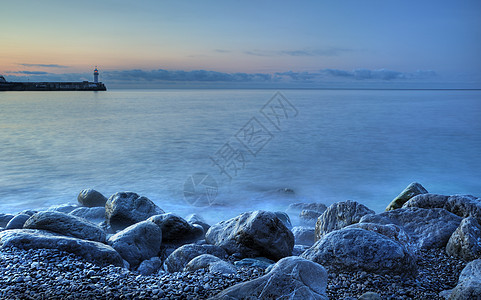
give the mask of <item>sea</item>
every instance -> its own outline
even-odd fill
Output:
[[[93,188],[108,197],[117,192],[131,191],[150,199],[165,211],[184,217],[195,212],[211,223],[230,218],[242,212],[260,209],[284,212],[289,204],[297,202],[321,202],[327,205],[340,201],[354,200],[380,213],[410,182],[420,182],[430,193],[447,194],[469,194],[481,197],[481,90],[288,90],[175,89],[137,90],[112,89],[106,92],[0,92],[0,213],[15,213],[28,209],[42,209],[55,205],[76,203],[78,194],[82,189]]]

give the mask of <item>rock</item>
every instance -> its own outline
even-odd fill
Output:
[[[148,220],[156,224],[162,231],[162,242],[167,243],[183,242],[186,243],[197,240],[202,238],[204,234],[203,228],[199,225],[192,225],[182,218],[174,214],[170,213],[151,216]]]
[[[229,220],[218,223],[212,226],[206,234],[205,239],[207,243],[216,245],[225,249],[229,254],[238,253],[243,257],[264,257],[275,260],[291,255],[294,244],[294,237],[292,233],[274,213],[266,211],[255,211],[253,212],[247,212]]]
[[[38,212],[37,210],[24,210],[19,213],[20,214],[26,214],[31,216]]]
[[[119,253],[109,246],[102,243],[63,236],[43,230],[23,229],[14,229],[0,232],[0,244],[1,248],[14,247],[25,249],[56,249],[78,255],[89,261],[97,264],[101,266],[107,266],[111,264],[116,266],[123,267],[123,261]]]
[[[210,254],[220,258],[223,258],[227,256],[227,253],[221,248],[217,246],[211,245],[204,245],[188,244],[180,247],[170,254],[164,262],[164,269],[169,272],[175,272],[182,271],[185,266],[194,258],[200,255],[205,254]]]
[[[360,223],[393,224],[400,226],[407,232],[415,246],[419,249],[441,248],[445,247],[450,237],[461,222],[462,218],[451,213],[446,210],[438,208],[430,209],[426,209],[414,207],[408,207],[394,210],[375,215],[365,215],[360,221]]]
[[[107,203],[107,198],[99,192],[95,190],[91,189],[85,189],[81,191],[80,192],[77,198],[79,205],[85,207],[105,207],[106,201]]]
[[[447,244],[446,249],[446,253],[452,256],[461,258],[467,261],[470,261],[476,259],[481,258],[481,227],[477,220],[473,217],[469,217],[462,220],[461,224],[459,226],[451,236]]]
[[[311,226],[314,227],[317,221],[318,217],[322,215],[322,214],[323,213],[315,211],[306,209],[300,212],[299,217],[301,223],[307,226]]]
[[[481,199],[470,195],[455,195],[449,196],[434,194],[422,194],[414,197],[405,203],[403,207],[435,208],[443,208],[459,216],[464,218],[469,217],[474,217],[481,225]]]
[[[12,214],[6,214],[0,213],[0,227],[6,227],[10,220],[16,216]]]
[[[74,204],[62,204],[60,205],[54,205],[49,207],[46,211],[60,212],[68,214],[69,213],[74,210],[78,208],[78,206]]]
[[[314,228],[312,228],[301,226],[297,226],[290,229],[293,233],[295,241],[295,245],[296,244],[311,246],[314,244],[315,235],[315,231]]]
[[[358,228],[343,228],[343,229],[331,232],[318,241],[310,248],[303,253],[301,257],[311,260],[320,264],[327,265],[336,270],[351,271],[363,271],[381,274],[410,274],[416,271],[415,257],[401,244],[383,235],[371,231]]]
[[[157,225],[150,221],[143,221],[128,227],[112,236],[108,240],[108,244],[112,246],[130,265],[132,267],[136,267],[143,261],[158,255],[160,251],[162,236],[162,232]]]
[[[242,267],[244,266],[261,268],[265,270],[266,269],[270,266],[274,264],[275,264],[275,262],[266,258],[260,257],[256,258],[245,258],[239,261],[234,262],[234,265],[238,267]]]
[[[327,280],[327,271],[320,265],[298,257],[287,257],[282,259],[265,275],[256,279],[238,284],[226,289],[210,299],[279,299],[302,300],[308,299],[317,300],[327,300],[326,292]]]
[[[105,221],[105,207],[79,207],[68,214],[75,216],[85,219],[89,221],[97,224],[102,222]]]
[[[322,213],[327,209],[326,205],[322,203],[304,203],[300,202],[298,203],[294,203],[290,204],[286,210],[286,212],[292,214],[297,215],[303,210],[310,210]]]
[[[303,253],[308,249],[310,248],[310,246],[304,245],[295,245],[293,251],[292,256],[299,256]]]
[[[25,223],[30,217],[30,215],[24,214],[18,214],[9,221],[5,228],[6,229],[22,229]]]
[[[382,299],[380,295],[376,293],[372,292],[367,292],[363,294],[359,297],[359,300],[380,300]]]
[[[107,225],[108,223],[114,231],[121,230],[131,225],[145,220],[152,216],[162,214],[165,212],[147,198],[132,192],[119,192],[110,197],[105,204]]]
[[[409,200],[413,197],[420,194],[425,194],[429,192],[420,184],[416,182],[414,182],[409,185],[394,199],[390,202],[390,204],[386,207],[386,211],[388,211],[400,208]]]
[[[25,222],[24,227],[26,229],[39,229],[46,230],[67,236],[83,239],[101,242],[105,242],[106,236],[104,230],[97,225],[81,218],[64,213],[55,211],[42,211],[33,215]]]
[[[329,206],[326,210],[318,219],[316,223],[315,230],[315,241],[319,240],[325,235],[330,232],[334,231],[355,223],[358,223],[361,218],[366,215],[376,213],[360,203],[350,200],[346,200],[348,201],[338,202],[333,204]]]
[[[284,224],[288,229],[291,229],[292,227],[292,225],[289,217],[287,213],[279,211],[275,211],[274,213]]]
[[[477,259],[467,264],[465,268],[462,271],[459,277],[457,286],[453,289],[449,299],[455,300],[476,299],[481,299],[481,259]]]
[[[158,257],[153,257],[150,259],[142,261],[137,269],[137,270],[140,274],[145,276],[153,274],[157,272],[161,267],[162,263],[160,258]]]
[[[184,219],[191,224],[196,224],[202,226],[203,230],[204,228],[204,233],[207,232],[210,227],[210,225],[206,222],[204,218],[203,219],[200,215],[194,214],[190,214]]]
[[[194,258],[185,266],[184,271],[195,271],[199,269],[208,269],[208,271],[212,273],[230,274],[234,274],[238,271],[235,266],[215,256],[208,254],[204,254]]]

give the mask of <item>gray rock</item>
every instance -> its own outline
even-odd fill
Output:
[[[8,214],[0,213],[0,227],[6,227],[9,222],[15,215],[11,214]]]
[[[376,293],[372,292],[367,292],[363,294],[359,297],[359,300],[380,300],[382,299],[380,295]]]
[[[481,225],[481,199],[470,195],[455,195],[449,196],[434,194],[422,194],[414,197],[405,203],[403,207],[435,208],[443,208],[459,216],[464,218],[469,217],[474,217]]]
[[[106,233],[99,226],[84,219],[64,213],[55,211],[42,211],[33,215],[25,222],[24,227],[26,229],[39,229],[46,230],[67,236],[83,239],[101,242],[105,242],[106,238]]]
[[[326,210],[318,219],[316,223],[315,230],[315,241],[319,240],[325,235],[330,232],[334,231],[355,223],[358,223],[361,218],[366,215],[376,213],[360,203],[350,200],[346,200],[348,201],[338,202],[333,204],[329,206]]]
[[[235,266],[215,256],[208,254],[203,254],[194,258],[185,266],[184,271],[195,271],[199,269],[206,269],[210,272],[213,273],[230,274],[234,274],[238,272]]]
[[[315,231],[314,228],[312,228],[301,226],[297,226],[290,229],[293,233],[295,241],[295,245],[296,244],[311,246],[314,244],[315,235]]]
[[[80,192],[77,198],[78,202],[80,206],[89,207],[105,207],[106,202],[107,198],[99,192],[95,190],[91,189],[85,189],[81,191]]]
[[[162,231],[162,242],[167,243],[183,242],[186,243],[194,241],[202,238],[204,234],[203,228],[199,225],[196,226],[189,223],[182,218],[174,214],[170,213],[151,216],[148,220],[156,224]]]
[[[254,267],[261,268],[265,270],[266,269],[270,266],[274,264],[275,264],[275,262],[266,258],[260,257],[256,258],[245,258],[239,261],[234,262],[234,265],[238,267],[244,267],[242,266],[250,267]]]
[[[165,212],[146,197],[142,197],[135,193],[131,192],[119,192],[110,197],[105,204],[107,224],[114,230],[121,230],[131,225],[145,220],[152,216],[162,214]]]
[[[304,209],[306,210],[302,210],[299,215],[300,223],[302,224],[310,227],[310,226],[314,227],[317,221],[317,220],[322,214],[323,213],[312,210]]]
[[[275,211],[274,213],[284,224],[288,229],[291,229],[292,227],[291,221],[288,214],[284,212],[279,211]]]
[[[25,223],[30,217],[30,215],[24,214],[18,214],[9,221],[5,228],[6,229],[22,229]]]
[[[220,258],[224,258],[228,255],[223,249],[217,246],[211,245],[204,245],[188,244],[180,247],[170,254],[164,262],[164,269],[169,272],[175,272],[182,271],[185,266],[194,258],[200,255],[205,254],[210,254]]]
[[[455,300],[476,299],[481,299],[481,259],[477,259],[467,264],[465,268],[462,271],[459,277],[457,286],[453,289],[449,299]]]
[[[123,266],[123,261],[119,253],[109,246],[102,243],[63,236],[43,230],[21,229],[14,229],[0,232],[0,246],[5,248],[10,247],[15,247],[25,249],[57,249],[78,255],[89,261],[97,264],[101,266],[113,265],[121,267]]]
[[[470,261],[476,259],[481,258],[481,227],[477,220],[473,217],[469,217],[462,220],[461,224],[459,226],[451,236],[447,244],[446,249],[446,253],[452,256],[461,258],[467,261]]]
[[[300,202],[298,203],[294,203],[290,204],[286,210],[286,212],[292,214],[297,215],[303,210],[310,210],[322,213],[327,209],[326,205],[322,203],[304,203]]]
[[[155,273],[161,268],[162,262],[160,258],[158,257],[153,257],[150,259],[142,261],[137,269],[137,270],[140,274],[145,276],[150,275]]]
[[[46,211],[60,212],[68,214],[69,213],[74,210],[78,208],[78,205],[74,204],[62,204],[60,205],[54,205],[49,207]]]
[[[299,256],[303,254],[306,250],[310,248],[310,246],[304,245],[295,245],[293,251],[292,256]]]
[[[143,221],[128,227],[112,236],[108,240],[108,244],[112,246],[130,265],[132,267],[136,267],[143,261],[158,255],[160,251],[162,236],[162,232],[157,225],[150,221]]]
[[[206,222],[204,218],[203,219],[200,215],[194,214],[190,214],[184,219],[191,224],[195,224],[199,225],[204,229],[204,233],[207,232],[210,227],[210,225]]]
[[[243,257],[264,257],[275,260],[291,255],[294,244],[294,237],[292,233],[274,213],[266,211],[255,211],[253,212],[247,212],[229,220],[218,223],[212,226],[206,234],[205,238],[207,243],[216,245],[225,249],[229,254],[238,253]]]
[[[270,272],[263,276],[253,280],[241,283],[226,289],[210,299],[279,299],[302,300],[308,299],[315,300],[327,300],[326,292],[327,280],[327,271],[320,265],[298,257],[287,257],[282,259],[272,268]]]
[[[461,222],[462,218],[443,209],[438,208],[430,209],[426,209],[414,207],[408,207],[394,210],[375,215],[366,215],[359,221],[362,223],[393,224],[400,226],[407,232],[415,246],[419,249],[441,248],[445,247],[450,237]]]
[[[17,214],[26,214],[31,216],[38,212],[37,210],[24,210],[19,213]]]
[[[82,218],[97,224],[102,222],[105,221],[105,207],[79,207],[68,214],[73,215]]]
[[[329,233],[302,254],[301,257],[311,260],[320,264],[328,265],[334,269],[346,271],[364,271],[382,274],[389,274],[393,273],[402,274],[410,274],[416,271],[415,258],[403,245],[383,235],[371,231],[358,228],[346,228]]]
[[[409,185],[394,199],[390,202],[390,204],[386,207],[386,211],[388,211],[400,208],[409,200],[413,197],[420,194],[425,194],[429,192],[420,184],[416,182],[414,182]]]

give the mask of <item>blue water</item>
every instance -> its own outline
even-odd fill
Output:
[[[261,110],[276,93],[272,90],[112,90],[104,92],[0,92],[0,212],[13,213],[29,208],[41,208],[56,204],[75,203],[78,192],[84,188],[94,188],[108,196],[118,191],[134,191],[151,199],[162,208],[183,215],[196,211],[211,221],[225,219],[243,211],[255,209],[269,209],[284,210],[289,203],[300,201],[330,203],[349,199],[358,201],[379,212],[410,182],[419,181],[432,193],[481,195],[481,91],[291,90],[281,91],[287,101],[281,115],[271,123]],[[198,173],[208,174],[218,186],[217,193],[209,194],[212,206],[193,207],[185,193],[189,188],[189,176]],[[235,152],[237,173],[228,178],[210,158],[232,157]],[[255,125],[250,141],[241,129],[248,129]],[[293,189],[294,194],[277,191],[285,188]]]

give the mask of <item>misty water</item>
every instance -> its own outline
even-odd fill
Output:
[[[481,195],[481,91],[373,90],[286,90],[277,95],[275,90],[113,90],[104,92],[0,92],[0,212],[9,213],[67,203],[75,203],[78,192],[85,188],[94,188],[108,197],[117,191],[133,191],[148,197],[163,209],[183,216],[193,212],[201,214],[211,222],[232,217],[240,212],[257,209],[283,210],[292,202],[322,202],[328,205],[338,201],[355,200],[378,212],[382,211],[395,196],[413,181],[421,182],[431,193]],[[209,200],[198,207],[190,204],[197,197]]]

